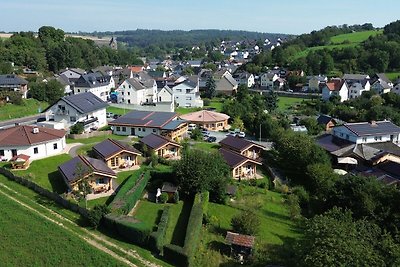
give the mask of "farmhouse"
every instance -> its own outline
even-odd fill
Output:
[[[177,143],[168,139],[168,138],[159,135],[153,134],[149,134],[141,139],[140,142],[141,144],[146,146],[150,153],[154,153],[160,157],[167,158],[175,158],[179,156],[180,154],[180,150],[181,146]]]
[[[9,128],[0,131],[0,160],[8,161],[13,158],[16,160],[18,155],[25,155],[29,157],[28,159],[33,160],[48,157],[62,153],[66,145],[65,136],[67,131],[42,127],[26,126],[19,125]]]
[[[104,161],[108,167],[112,169],[121,168],[129,168],[138,165],[137,157],[141,155],[141,153],[133,147],[127,144],[125,144],[116,140],[109,138],[100,143],[93,146],[93,151],[96,157]]]
[[[109,125],[113,127],[113,133],[119,135],[132,135],[140,137],[146,136],[152,133],[169,137],[170,139],[177,140],[181,139],[183,135],[187,132],[187,122],[183,120],[177,120],[177,114],[173,112],[159,112],[141,111],[135,110],[128,113],[109,123]]]
[[[79,190],[79,183],[84,180],[86,180],[94,193],[106,192],[107,191],[112,190],[113,180],[117,178],[115,172],[111,169],[101,160],[79,155],[68,161],[59,166],[58,169],[62,176],[66,184],[71,191]]]

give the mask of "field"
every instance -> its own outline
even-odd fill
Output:
[[[2,212],[0,219],[0,233],[1,238],[0,247],[1,251],[0,256],[1,265],[4,266],[119,266],[123,263],[117,261],[106,254],[89,245],[79,238],[68,231],[44,219],[38,215],[14,202],[0,193],[0,205]]]
[[[19,118],[32,115],[36,115],[40,113],[39,110],[42,111],[49,106],[46,102],[41,102],[37,100],[33,99],[23,99],[24,105],[16,105],[8,103],[0,106],[0,121],[8,120],[13,119]]]
[[[306,49],[298,53],[291,58],[291,60],[294,60],[302,57],[306,57],[307,56],[309,52],[324,49],[332,50],[335,49],[342,49],[348,47],[353,47],[357,46],[362,42],[366,40],[371,36],[374,36],[383,32],[381,31],[363,31],[361,32],[357,32],[345,34],[343,34],[331,37],[330,42],[331,42],[329,45],[312,47]]]
[[[59,155],[43,159],[33,161],[28,169],[23,171],[19,170],[14,172],[16,175],[25,177],[31,180],[41,186],[51,191],[56,192],[60,194],[66,192],[66,186],[59,172],[57,167],[61,164],[71,159],[71,155],[66,154]]]
[[[110,106],[109,105],[106,109],[106,112],[110,112],[114,114],[123,115],[131,111],[130,109],[126,109]]]

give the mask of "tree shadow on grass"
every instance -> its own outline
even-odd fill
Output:
[[[186,200],[188,201],[184,201],[184,202],[181,213],[180,214],[173,232],[171,243],[172,244],[176,245],[181,246],[183,247],[186,233],[187,226],[191,210],[193,204],[193,200]]]
[[[62,178],[61,174],[57,171],[55,171],[48,174],[48,179],[51,185],[52,189],[52,191],[57,193],[60,194],[66,192],[67,188],[66,184],[65,183]]]

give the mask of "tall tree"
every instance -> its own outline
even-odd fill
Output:
[[[205,93],[206,97],[211,99],[211,98],[215,97],[216,93],[216,83],[214,78],[211,74],[210,76],[206,82],[206,89]]]

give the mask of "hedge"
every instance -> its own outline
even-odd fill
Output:
[[[137,201],[141,198],[143,192],[150,178],[150,171],[145,168],[144,167],[144,171],[135,175],[138,175],[135,180],[133,175],[129,179],[119,191],[111,204],[111,208],[114,213],[118,213],[127,214],[135,206]]]
[[[190,215],[186,231],[186,234],[184,244],[184,250],[187,256],[188,256],[189,264],[193,258],[199,244],[203,218],[203,214],[205,213],[208,206],[209,195],[210,194],[207,192],[196,194]]]
[[[163,255],[166,260],[176,265],[177,266],[181,266],[185,267],[189,265],[189,260],[183,248],[179,246],[170,244],[168,244],[164,246],[163,250],[164,254]]]
[[[162,255],[163,253],[163,247],[165,243],[165,239],[166,231],[168,226],[169,218],[170,206],[165,206],[162,213],[160,220],[160,221],[157,227],[157,231],[153,232],[150,236],[149,243],[150,249],[157,252]]]
[[[104,217],[103,223],[105,227],[113,231],[114,231],[120,235],[125,239],[130,242],[138,245],[147,247],[151,230],[147,225],[141,222],[132,221],[134,218],[122,215],[117,215],[109,214]]]

